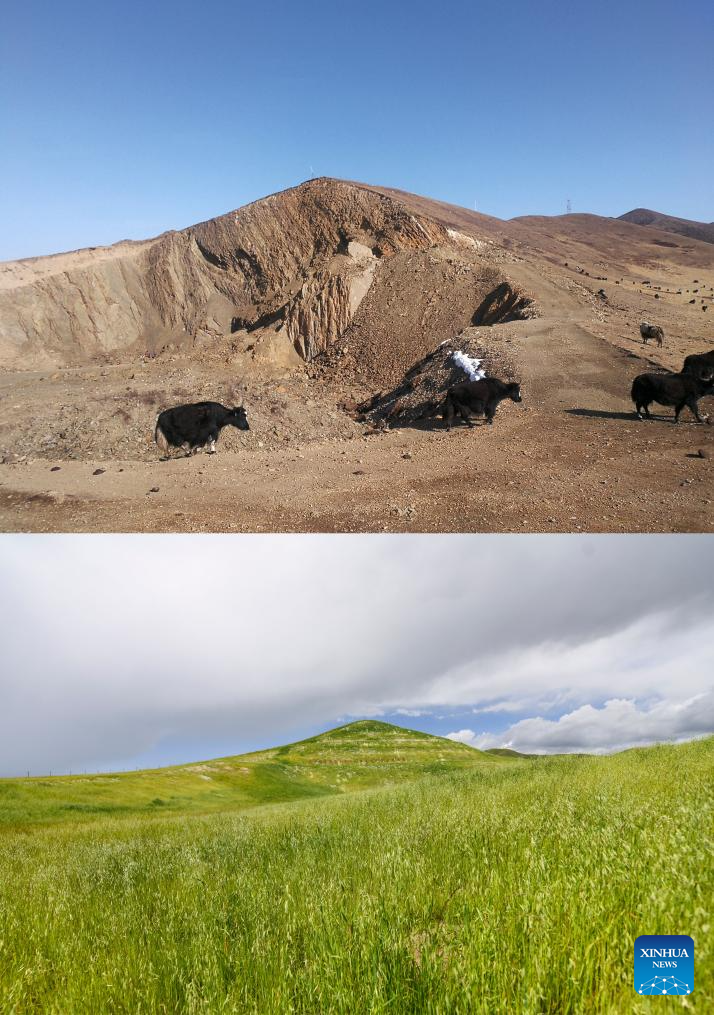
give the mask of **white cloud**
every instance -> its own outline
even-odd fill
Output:
[[[475,746],[476,735],[474,731],[470,729],[464,729],[452,732],[447,734],[446,737],[451,740],[473,746]]]
[[[601,753],[663,741],[683,740],[714,733],[714,691],[709,690],[686,700],[661,700],[648,707],[639,705],[632,699],[612,698],[599,708],[587,703],[555,720],[537,717],[520,720],[500,734],[486,733],[478,735],[473,730],[462,730],[448,734],[449,738],[483,750],[493,747],[508,747],[524,753],[569,753],[576,752]]]

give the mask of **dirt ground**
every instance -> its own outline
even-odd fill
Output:
[[[556,220],[518,220],[510,226],[508,275],[537,299],[540,317],[477,329],[479,340],[516,365],[523,394],[522,404],[502,403],[494,425],[459,426],[447,434],[439,418],[380,432],[356,417],[355,404],[376,394],[374,370],[312,364],[271,377],[239,362],[179,355],[41,371],[6,371],[0,378],[0,528],[5,531],[208,532],[212,531],[435,532],[709,532],[714,530],[714,427],[696,424],[686,408],[679,426],[671,424],[672,410],[654,407],[655,420],[636,420],[628,393],[634,376],[648,369],[679,369],[685,354],[714,348],[710,324],[714,278],[714,245],[708,263],[702,263],[702,243],[670,251],[662,244],[652,259],[636,239],[636,226],[578,215]],[[201,398],[245,402],[251,432],[224,431],[215,454],[161,461],[151,438],[155,415],[160,407]],[[642,345],[637,328],[644,318],[662,324],[667,338],[662,349]],[[714,398],[704,398],[699,408],[714,415]],[[700,289],[693,305],[687,289]]]

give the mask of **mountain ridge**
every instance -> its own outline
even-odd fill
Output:
[[[524,258],[554,257],[542,244],[557,229],[565,238],[575,230],[579,244],[611,247],[613,241],[635,247],[643,241],[667,247],[673,219],[665,217],[647,227],[657,231],[641,239],[626,215],[614,220],[593,215],[525,216],[505,220],[397,189],[320,176],[180,230],[169,229],[154,237],[0,263],[0,364],[11,367],[76,365],[118,355],[135,359],[170,349],[216,351],[229,358],[246,352],[266,368],[294,369],[338,345],[354,331],[361,305],[381,300],[370,320],[385,318],[390,265],[403,276],[408,259],[417,255],[418,290],[435,292],[442,308],[454,289],[454,304],[439,327],[430,321],[415,353],[423,353],[469,324],[478,304],[501,283],[512,285],[508,268]],[[442,278],[435,261],[458,265],[455,279]],[[419,315],[406,330],[412,335],[419,326]],[[457,291],[469,277],[469,292]],[[434,313],[428,304],[420,315]]]
[[[709,223],[686,219],[644,208],[637,208],[618,216],[618,220],[645,227],[650,227],[708,243],[714,243],[714,222]]]

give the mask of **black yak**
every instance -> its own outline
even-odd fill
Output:
[[[515,402],[522,402],[520,386],[517,382],[507,383],[495,378],[484,378],[479,380],[458,384],[449,389],[443,403],[443,420],[450,431],[455,415],[459,414],[469,426],[473,426],[471,415],[485,415],[487,423],[492,424],[498,406],[501,401],[508,398]]]
[[[674,423],[678,423],[679,415],[684,407],[688,406],[699,424],[703,422],[698,410],[698,399],[714,392],[714,378],[710,375],[704,379],[687,374],[658,374],[648,373],[637,376],[632,385],[631,396],[634,403],[637,417],[642,420],[642,409],[647,419],[651,418],[648,406],[653,402],[663,405],[675,407]]]
[[[155,430],[155,441],[168,458],[173,448],[185,448],[188,456],[207,446],[208,454],[214,453],[216,441],[223,427],[227,425],[232,425],[241,430],[250,430],[244,407],[227,408],[220,403],[207,401],[193,404],[182,405],[162,411],[157,418]]]

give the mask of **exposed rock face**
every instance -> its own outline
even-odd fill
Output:
[[[286,307],[285,326],[288,337],[304,360],[309,361],[325,350],[343,334],[350,320],[350,291],[348,282],[343,275],[320,272],[313,280],[304,283],[299,293]]]
[[[82,363],[98,355],[159,351],[168,344],[203,349],[231,339],[231,346],[288,366],[297,355],[307,362],[339,342],[353,323],[383,266],[411,253],[450,249],[470,268],[483,256],[480,243],[408,208],[397,198],[355,184],[317,179],[215,219],[141,243],[129,243],[0,265],[0,365],[17,366]],[[467,324],[485,291],[480,290],[464,310]],[[503,277],[490,279],[490,288]]]
[[[420,220],[391,200],[337,181],[316,180],[188,229],[159,238],[147,253],[147,290],[164,326],[190,333],[200,323],[210,303],[223,302],[218,324],[238,318],[250,330],[263,321],[285,320],[287,337],[305,359],[309,359],[340,335],[350,317],[346,264],[335,264],[335,259],[355,260],[348,252],[351,245],[383,256],[444,241],[445,229],[435,223]]]
[[[80,362],[99,352],[110,352],[134,341],[140,332],[156,334],[163,329],[161,318],[151,303],[144,282],[147,244],[120,244],[115,247],[0,265],[0,363],[22,365],[40,362],[55,363]]]
[[[287,336],[300,356],[306,361],[310,361],[326,351],[343,336],[371,286],[378,260],[368,247],[356,241],[349,241],[346,259],[334,258],[330,270],[320,272],[312,279],[304,283],[297,295],[286,305],[284,319]]]

